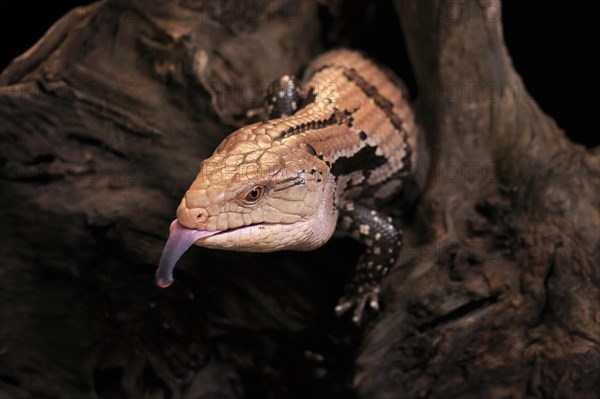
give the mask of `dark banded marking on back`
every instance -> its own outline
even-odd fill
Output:
[[[376,87],[370,83],[353,68],[349,68],[341,65],[331,64],[325,64],[316,69],[312,72],[309,80],[314,78],[318,74],[323,71],[329,69],[337,69],[342,71],[344,77],[349,81],[354,83],[363,93],[367,98],[371,99],[374,103],[385,115],[392,125],[399,133],[403,133],[403,138],[405,154],[402,159],[402,169],[406,170],[412,167],[410,163],[412,155],[412,149],[408,142],[408,135],[404,129],[402,118],[394,112],[394,104],[382,95]],[[403,86],[397,83],[393,78],[389,81],[402,92]],[[360,139],[364,141],[368,137],[362,130],[359,134]],[[389,79],[389,76],[385,76]]]
[[[359,88],[368,98],[372,99],[377,107],[382,110],[395,128],[399,131],[403,131],[403,120],[393,111],[394,104],[382,95],[380,94],[378,89],[361,76],[354,68],[349,68],[341,65],[331,64],[325,64],[313,71],[309,80],[314,78],[319,73],[327,69],[335,69],[342,70],[344,77],[350,81],[355,83]],[[398,84],[391,79],[390,82],[402,92],[403,86]]]
[[[340,125],[345,124],[349,127],[353,126],[354,119],[352,116],[353,111],[345,110],[341,111],[336,108],[334,108],[333,112],[327,119],[305,122],[299,124],[279,133],[274,137],[273,141],[279,141],[292,136],[311,130],[321,129],[336,124]]]
[[[410,162],[412,149],[408,142],[408,136],[403,127],[403,120],[393,110],[394,106],[390,101],[381,95],[376,87],[372,85],[360,75],[357,71],[352,68],[346,68],[338,65],[337,68],[341,68],[345,77],[350,81],[355,83],[366,96],[373,100],[375,104],[386,116],[390,122],[398,132],[405,133],[403,141],[405,153],[402,159],[402,170],[410,170],[411,166]]]
[[[408,135],[402,126],[403,120],[394,111],[394,104],[389,100],[381,95],[375,86],[371,84],[351,67],[350,69],[340,66],[344,72],[344,76],[350,81],[355,83],[366,96],[373,100],[376,106],[383,112],[390,122],[399,132],[404,133],[404,139],[403,137],[405,155],[402,158],[402,169],[409,170],[413,167],[410,162],[412,149],[408,143]]]
[[[325,119],[306,122],[301,123],[277,134],[273,140],[276,141],[280,141],[284,139],[307,131],[312,130],[324,128],[338,123],[335,113],[332,113],[329,118]]]
[[[403,132],[403,121],[393,110],[394,106],[390,101],[381,95],[376,87],[372,85],[359,74],[356,70],[338,66],[338,68],[341,68],[345,77],[350,81],[355,83],[359,88],[368,98],[372,99],[377,107],[382,110],[388,119],[399,132]]]
[[[363,171],[367,173],[372,170],[387,163],[388,161],[386,157],[376,154],[377,147],[371,146],[365,146],[353,155],[349,157],[345,157],[343,156],[336,159],[331,167],[330,172],[336,177],[349,174],[356,171]]]

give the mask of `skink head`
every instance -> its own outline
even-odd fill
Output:
[[[329,171],[324,162],[316,156],[315,149],[299,140],[276,141],[267,133],[256,133],[257,129],[249,130],[245,128],[231,135],[221,144],[213,155],[202,163],[200,172],[182,200],[177,212],[177,219],[182,226],[195,230],[221,231],[216,234],[197,241],[197,245],[208,247],[258,252],[267,252],[285,249],[307,250],[316,248],[328,240],[333,232],[336,222],[332,204],[334,184],[329,177]]]
[[[335,181],[330,178],[329,168],[317,155],[315,149],[298,139],[274,140],[275,135],[259,129],[264,125],[254,125],[240,130],[227,137],[211,157],[203,162],[199,173],[177,208],[177,220],[172,223],[169,236],[156,275],[158,285],[163,288],[171,284],[174,266],[183,253],[193,244],[213,248],[220,248],[252,252],[268,252],[286,249],[311,250],[325,243],[332,236],[337,220],[337,211],[334,205]],[[280,131],[281,126],[271,126],[273,130]]]

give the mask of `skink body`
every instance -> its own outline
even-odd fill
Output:
[[[157,284],[168,287],[172,280],[171,274],[176,261],[190,245],[246,251],[265,252],[287,249],[298,250],[312,250],[326,243],[336,230],[347,233],[366,246],[366,250],[359,260],[356,274],[335,310],[340,314],[354,306],[354,320],[359,321],[365,305],[378,309],[379,282],[398,259],[401,238],[391,219],[377,209],[377,201],[384,201],[402,189],[404,179],[411,174],[416,163],[418,139],[413,113],[406,99],[408,95],[399,80],[359,53],[348,50],[336,50],[324,54],[312,62],[305,72],[301,98],[292,97],[298,91],[281,88],[273,93],[276,118],[244,127],[225,138],[209,159],[203,161],[200,172],[183,198],[157,273]],[[283,103],[290,110],[290,115],[278,110]]]

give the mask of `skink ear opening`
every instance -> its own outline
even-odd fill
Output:
[[[304,149],[312,156],[316,156],[317,154],[317,153],[314,147],[311,145],[307,143],[304,144]]]

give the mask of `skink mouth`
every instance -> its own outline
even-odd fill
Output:
[[[162,288],[170,286],[173,282],[173,271],[177,262],[181,257],[196,241],[206,239],[213,236],[229,233],[234,231],[259,225],[260,224],[254,224],[242,226],[235,228],[223,230],[206,231],[187,228],[180,224],[177,219],[171,223],[169,236],[162,253],[155,275],[155,280],[157,285]]]
[[[160,288],[165,288],[171,285],[173,281],[172,273],[177,262],[186,250],[198,240],[204,238],[217,234],[222,231],[204,231],[192,229],[182,226],[177,219],[171,223],[169,236],[160,259],[158,268],[155,274],[156,283]]]
[[[265,223],[255,223],[257,224],[252,224],[240,226],[235,228],[227,229],[219,231],[215,234],[205,237],[204,237],[201,239],[206,238],[214,236],[221,235],[229,233],[247,228],[263,225]]]

